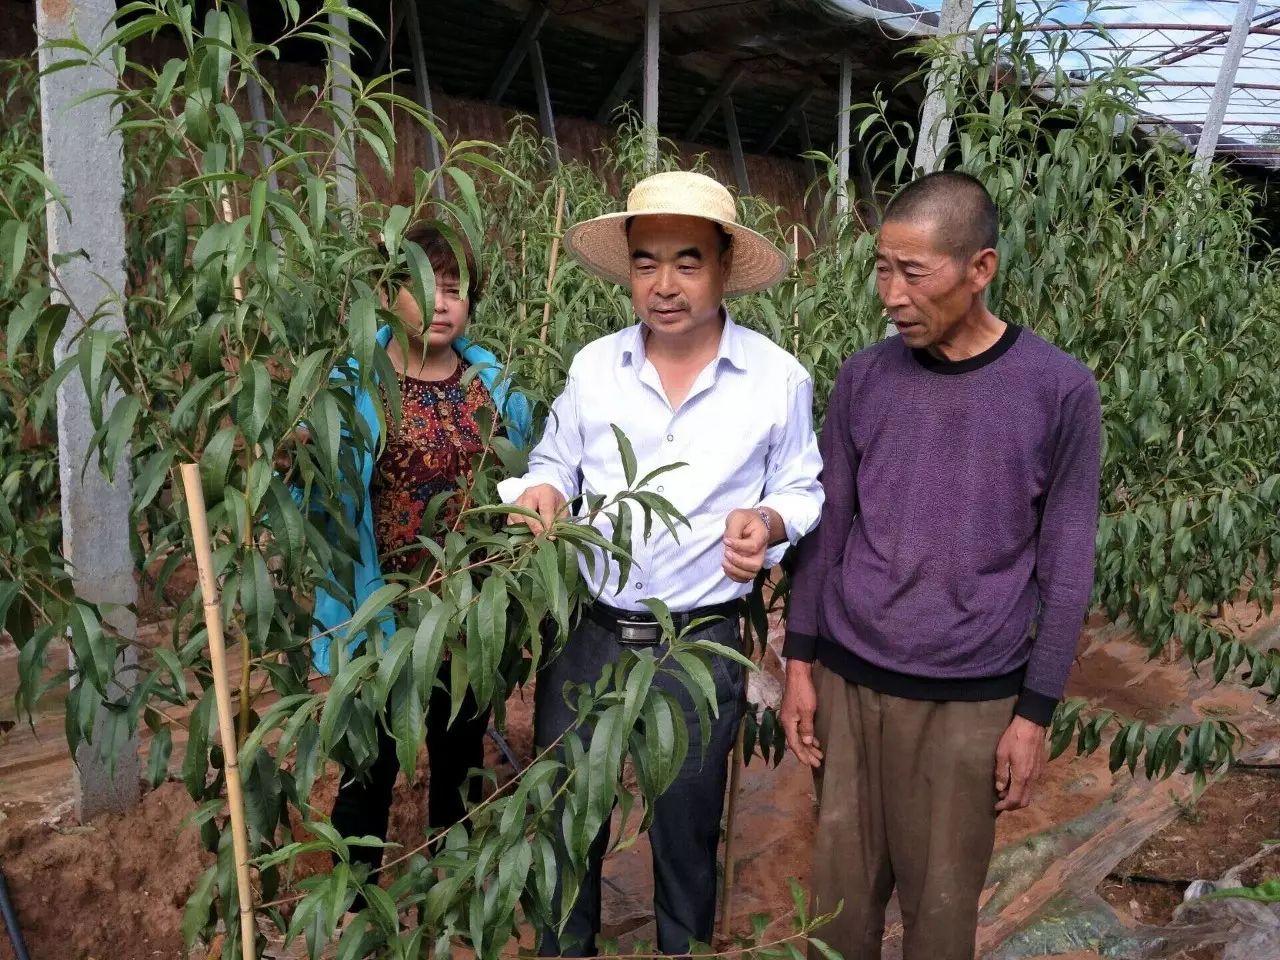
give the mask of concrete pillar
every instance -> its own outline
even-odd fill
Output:
[[[838,215],[846,214],[849,206],[847,185],[850,173],[851,123],[850,109],[852,104],[852,67],[850,55],[846,54],[841,55],[838,98],[836,157],[837,166],[836,207]]]
[[[39,0],[37,6],[42,134],[45,172],[66,195],[69,211],[50,203],[47,216],[49,256],[83,250],[87,257],[72,258],[58,268],[63,293],[53,296],[74,306],[54,354],[60,363],[66,356],[71,337],[82,329],[81,317],[93,315],[97,307],[125,291],[122,142],[112,129],[113,117],[109,99],[98,98],[72,105],[82,95],[117,81],[112,67],[76,67],[49,73],[51,66],[78,54],[45,46],[46,41],[69,38],[74,31],[91,48],[105,39],[116,4],[113,0]],[[108,624],[131,641],[136,635],[136,620],[127,608],[138,600],[129,533],[131,491],[130,454],[126,445],[109,484],[89,451],[93,430],[86,393],[78,373],[72,373],[57,391],[57,411],[63,550],[74,573],[76,594],[89,602],[114,605]],[[82,819],[136,805],[141,793],[137,736],[122,745],[112,770],[98,758],[96,745],[81,744],[76,753],[77,812]],[[126,646],[117,665],[118,684],[111,692],[112,698],[124,698],[136,681],[137,649]],[[96,329],[124,331],[124,319],[117,307],[108,307]],[[109,396],[105,405],[104,416],[118,397]],[[104,54],[102,64],[112,64],[112,57]]]
[[[343,133],[343,126],[349,123],[353,101],[351,85],[352,81],[351,58],[349,44],[349,22],[345,15],[330,11],[328,16],[331,28],[338,34],[337,41],[329,44],[329,71],[331,79],[331,97],[337,108],[338,118],[335,133],[339,139],[336,153],[337,173],[336,197],[339,203],[354,209],[358,199],[355,161],[354,138],[350,131]]]
[[[659,10],[660,0],[647,0],[644,31],[642,119],[645,127],[646,153],[651,167],[656,165],[658,153],[659,87]]]
[[[914,162],[915,169],[923,173],[933,172],[938,168],[950,136],[951,119],[947,112],[943,87],[946,78],[941,63],[935,62],[928,75]],[[973,0],[944,0],[940,14],[939,34],[954,38],[953,47],[958,51],[964,42],[973,12]]]
[[[1225,48],[1219,74],[1207,111],[1195,153],[1195,167],[1202,172],[1207,171],[1213,159],[1243,53],[1248,38],[1257,0],[1238,0],[1235,19]]]

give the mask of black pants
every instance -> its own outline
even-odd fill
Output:
[[[469,770],[483,767],[483,739],[488,726],[490,710],[478,715],[474,695],[469,690],[453,726],[448,724],[451,708],[447,669],[442,675],[447,683],[434,685],[426,715],[426,737],[429,771],[428,796],[428,827],[434,830],[450,827],[464,816],[466,809],[462,791]],[[375,836],[383,840],[387,838],[393,788],[399,768],[394,738],[378,723],[378,752],[375,761],[362,778],[344,770],[332,812],[332,824],[343,837]],[[374,873],[382,865],[383,848],[353,847],[349,849],[352,863],[367,864]],[[473,804],[480,802],[481,779],[473,778],[467,787],[467,800]],[[358,897],[351,909],[362,909],[364,901]]]
[[[665,954],[686,954],[692,941],[710,943],[713,934],[717,885],[717,854],[729,758],[744,707],[745,670],[722,657],[714,657],[711,666],[718,702],[718,717],[712,717],[710,738],[705,757],[701,749],[699,718],[683,684],[670,673],[659,673],[654,684],[673,695],[682,703],[690,750],[673,784],[656,802],[650,835],[654,876],[654,901],[658,949]],[[585,618],[574,630],[562,653],[539,673],[535,698],[535,740],[538,750],[544,749],[576,722],[576,714],[565,703],[562,691],[565,683],[595,683],[606,665],[620,660],[626,650],[612,632]],[[602,859],[608,844],[609,826],[607,822],[590,847],[588,868],[561,938],[553,931],[541,931],[540,956],[594,956],[600,926]],[[741,650],[738,622],[719,620],[700,632],[703,638]]]

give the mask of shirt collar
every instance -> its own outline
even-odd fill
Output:
[[[740,329],[727,309],[722,306],[721,311],[724,318],[724,325],[716,356],[716,366],[723,360],[727,360],[736,370],[745,371],[747,367],[744,344]],[[646,355],[644,337],[645,327],[643,323],[637,323],[631,328],[622,348],[622,359],[624,364],[634,367],[642,366]]]

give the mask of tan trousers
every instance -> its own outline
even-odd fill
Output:
[[[997,796],[994,785],[995,754],[999,739],[1011,721],[1015,698],[983,702],[928,702],[892,697],[847,682],[840,676],[816,663],[813,669],[817,698],[815,731],[824,752],[824,763],[814,776],[820,808],[813,865],[814,914],[830,912],[843,900],[840,916],[814,934],[849,960],[880,960],[886,906],[896,885],[903,917],[903,960],[973,960],[978,906],[994,844]]]

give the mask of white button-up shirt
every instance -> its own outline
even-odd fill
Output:
[[[762,335],[736,325],[727,315],[717,355],[699,374],[682,406],[672,411],[657,372],[646,355],[642,324],[587,344],[573,360],[564,390],[554,403],[542,438],[530,455],[528,474],[501,482],[497,490],[505,503],[511,503],[532,486],[549,483],[571,501],[580,494],[613,496],[628,489],[612,424],[619,427],[633,446],[639,479],[665,464],[686,464],[657,477],[645,488],[664,496],[690,525],[676,524],[677,539],[656,518],[648,541],[644,541],[639,507],[631,502],[633,568],[619,591],[617,563],[581,560],[582,573],[602,602],[627,610],[645,610],[641,600],[656,597],[677,613],[746,596],[751,586],[730,580],[722,569],[726,517],[733,509],[769,506],[785,521],[787,540],[767,550],[765,566],[777,564],[784,552],[817,524],[824,497],[819,478],[821,462],[812,425],[812,380],[799,361]],[[594,524],[606,538],[612,537],[611,521],[601,515]]]

